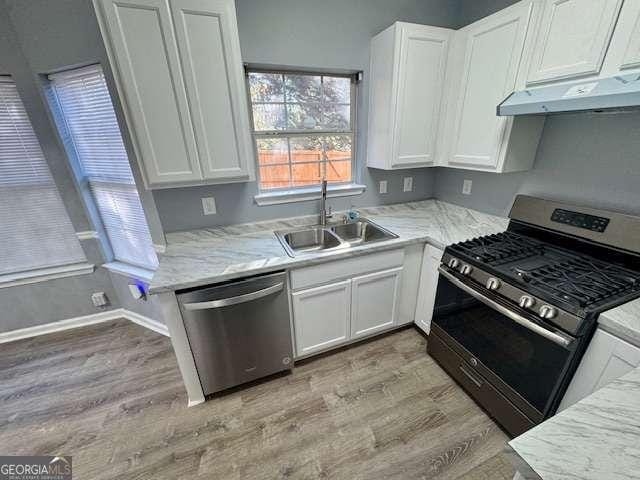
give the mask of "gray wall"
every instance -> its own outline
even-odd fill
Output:
[[[491,174],[443,168],[438,168],[435,185],[435,196],[440,199],[491,213],[506,214],[516,193],[530,194],[592,206],[640,214],[640,126],[640,113],[599,114],[591,113],[581,113],[552,116],[547,118],[533,169],[527,172],[508,174]],[[463,179],[473,180],[472,194],[468,196],[461,194]]]
[[[369,44],[371,37],[398,20],[448,27],[458,25],[459,2],[450,0],[268,0],[236,0],[239,34],[244,62],[309,67],[364,70],[364,81],[359,87],[356,162],[359,168],[360,182],[367,184],[367,191],[361,196],[329,200],[334,209],[416,200],[431,197],[433,188],[434,172],[428,169],[407,170],[400,172],[387,172],[365,168],[368,101]],[[267,207],[257,207],[252,198],[258,192],[256,183],[160,190],[153,193],[165,232],[286,216],[310,214],[317,211],[317,201]],[[210,216],[202,216],[201,197],[215,196],[219,214]],[[402,193],[403,176],[414,176],[414,192]],[[378,195],[378,180],[388,179],[389,194]]]
[[[511,5],[520,0],[460,0],[458,19],[458,26],[462,27]]]

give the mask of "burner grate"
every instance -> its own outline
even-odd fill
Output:
[[[508,261],[519,260],[544,253],[545,246],[540,242],[508,231],[477,238],[456,244],[452,246],[452,251],[457,251],[484,263],[494,265],[499,265]]]
[[[608,264],[587,257],[577,257],[529,270],[517,270],[520,277],[526,282],[540,289],[562,301],[571,303],[583,308],[632,291],[640,289],[640,275],[616,265]]]

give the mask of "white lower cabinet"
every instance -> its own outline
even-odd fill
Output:
[[[430,245],[425,245],[418,294],[415,318],[415,322],[418,327],[426,333],[430,334],[430,327],[434,309],[437,286],[439,275],[438,268],[440,264],[443,253],[443,251]]]
[[[297,355],[300,356],[323,350],[346,341],[349,337],[350,325],[351,295],[351,280],[347,280],[299,291],[292,294],[293,311],[295,322],[295,334]]]
[[[361,276],[353,278],[351,290],[352,296],[351,329],[351,338],[353,339],[368,335],[393,326],[396,321],[398,290],[402,268],[398,267],[393,269]]]
[[[409,289],[404,288],[401,283],[406,259],[404,249],[395,249],[316,265],[291,271],[293,323],[297,357],[306,356],[333,348],[351,341],[401,326],[400,302],[408,302]],[[412,303],[415,305],[415,293]]]
[[[634,369],[640,365],[640,349],[617,337],[598,328],[594,335],[558,409],[563,410],[584,398],[593,392],[603,387]]]

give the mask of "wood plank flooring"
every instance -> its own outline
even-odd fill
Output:
[[[514,470],[500,454],[508,438],[426,354],[426,340],[413,329],[406,329],[339,352],[299,364],[293,373],[231,392],[194,408],[186,409],[186,397],[170,342],[167,338],[126,321],[117,321],[0,346],[0,454],[73,454],[74,478],[84,480],[141,479],[243,479],[436,479],[511,480]]]

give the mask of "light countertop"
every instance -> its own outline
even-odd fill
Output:
[[[561,480],[619,480],[640,479],[640,368],[637,368],[539,425],[509,442],[509,455],[514,456],[520,472],[525,479]]]
[[[598,320],[599,326],[604,330],[619,338],[628,342],[640,348],[640,298],[630,302],[605,312],[599,315]]]
[[[412,243],[425,242],[440,248],[475,237],[505,231],[509,220],[436,200],[423,201],[359,209],[360,214],[399,236],[398,238],[377,243],[366,244],[342,250],[300,255],[293,258],[289,257],[273,232],[317,223],[317,215],[207,229],[194,230],[167,234],[167,247],[165,253],[159,255],[159,266],[150,285],[150,293],[179,290],[282,269],[297,267],[404,246]]]

